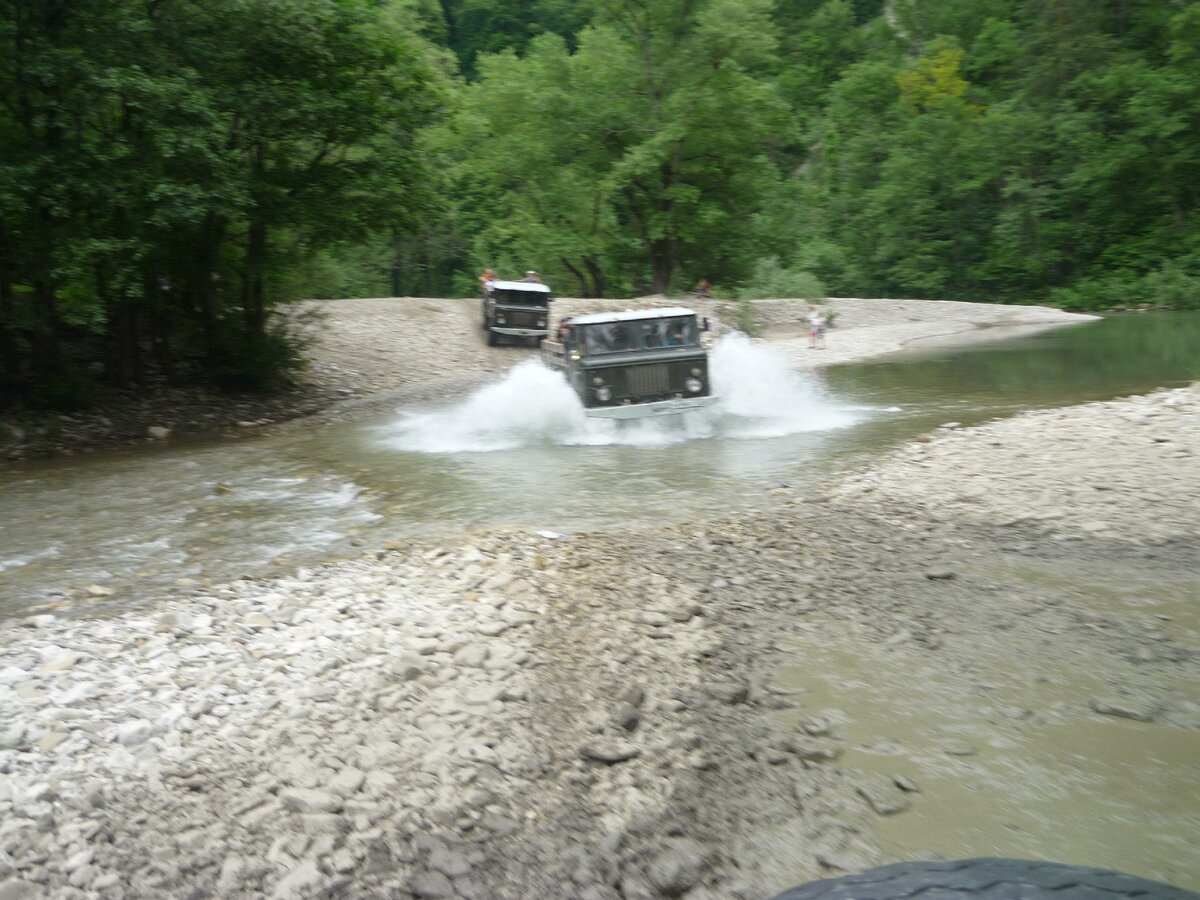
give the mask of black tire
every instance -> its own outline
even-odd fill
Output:
[[[496,332],[489,330],[487,333],[487,344],[489,347],[493,347],[497,346],[498,342],[498,335]]]
[[[1196,900],[1200,894],[1115,871],[1048,862],[1001,858],[980,858],[943,862],[903,862],[871,869],[860,874],[820,880],[796,887],[776,896],[773,900],[901,900],[905,898],[927,898],[931,900],[965,900],[972,898],[1007,900],[1119,900],[1123,898],[1142,898],[1146,900]]]

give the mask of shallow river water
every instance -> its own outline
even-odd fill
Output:
[[[175,585],[280,571],[408,534],[505,525],[564,531],[682,519],[746,507],[772,485],[813,486],[848,459],[868,456],[949,420],[970,423],[1032,408],[1111,398],[1200,379],[1200,316],[1121,316],[965,350],[931,348],[814,374],[796,373],[767,346],[728,338],[714,353],[713,372],[725,400],[717,413],[680,422],[625,427],[585,421],[566,385],[531,359],[468,398],[422,409],[410,408],[308,434],[290,434],[18,466],[0,474],[0,616],[69,599],[58,611],[115,609]],[[912,778],[924,791],[918,808],[882,822],[879,837],[892,856],[1017,855],[1110,866],[1200,889],[1200,734],[1130,721],[997,729],[989,711],[999,703],[1039,708],[1083,700],[1092,686],[1083,678],[1030,687],[1001,666],[991,673],[998,695],[988,704],[963,695],[952,677],[879,657],[879,649],[847,639],[803,646],[804,665],[781,679],[804,688],[808,708],[837,710],[844,719],[847,753],[839,765]],[[1121,573],[1096,572],[1074,580],[1093,578],[1096,597],[1153,596],[1194,646],[1200,629],[1197,573],[1172,573],[1164,584],[1120,583]],[[987,751],[967,759],[917,751],[897,757],[873,738],[882,733],[908,748],[936,747],[949,738],[972,741]],[[1013,572],[1012,577],[1051,591],[1053,572]],[[950,733],[939,710],[977,710],[959,717]]]
[[[356,545],[418,533],[506,525],[561,531],[685,518],[752,505],[764,488],[781,483],[815,486],[846,454],[870,454],[949,420],[972,422],[1037,406],[1061,405],[1134,393],[1200,378],[1193,349],[1200,341],[1200,317],[1125,316],[966,350],[933,349],[811,374],[795,372],[769,347],[736,337],[724,340],[713,354],[713,376],[724,398],[716,412],[691,415],[683,422],[619,423],[587,421],[563,381],[531,359],[466,399],[423,409],[406,409],[317,431],[27,464],[0,473],[0,616],[82,595],[97,585],[92,602],[112,608],[160,587],[257,574],[353,552]]]

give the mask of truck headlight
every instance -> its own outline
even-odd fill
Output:
[[[540,327],[545,327],[546,325],[546,321],[543,317],[537,321],[537,326]]]
[[[607,386],[602,386],[596,389],[595,394],[596,398],[601,402],[608,402],[612,396],[612,390]]]
[[[686,380],[685,385],[688,391],[692,393],[699,393],[703,388],[703,382],[698,378],[693,377]]]
[[[506,323],[506,318],[503,314],[499,314],[496,319],[497,323],[502,325]]]

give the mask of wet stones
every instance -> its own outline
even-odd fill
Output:
[[[612,765],[633,759],[640,755],[641,751],[637,746],[629,742],[615,739],[609,740],[598,740],[584,744],[579,749],[579,756],[586,760]]]
[[[1142,722],[1153,722],[1159,706],[1155,701],[1147,699],[1130,697],[1097,697],[1089,700],[1088,705],[1091,710],[1101,715],[1132,720]]]
[[[875,813],[882,816],[891,816],[909,809],[911,805],[911,797],[893,779],[883,776],[860,781],[856,786],[856,791],[868,804]]]

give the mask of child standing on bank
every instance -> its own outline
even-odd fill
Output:
[[[815,307],[811,307],[808,315],[809,329],[809,347],[813,349],[825,349],[825,337],[826,321],[824,316],[819,309]]]

